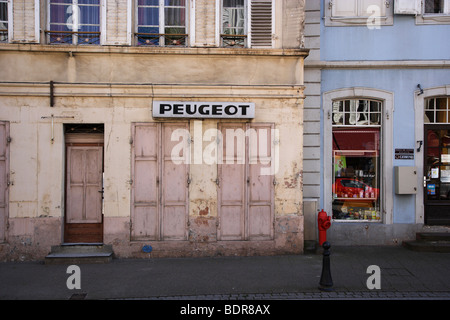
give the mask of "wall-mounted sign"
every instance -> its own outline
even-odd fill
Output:
[[[251,119],[255,117],[255,103],[239,102],[204,102],[182,101],[153,101],[153,109],[152,113],[154,118],[232,118]]]
[[[404,160],[414,160],[414,149],[395,149],[395,159]]]

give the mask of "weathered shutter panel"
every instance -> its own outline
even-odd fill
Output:
[[[38,43],[40,34],[39,29],[39,0],[15,0],[12,2],[13,18],[13,29],[11,42],[20,42],[22,43],[27,42],[34,43]]]
[[[188,167],[187,160],[188,154],[187,139],[188,123],[140,123],[133,126],[132,168],[132,227],[131,236],[132,240],[187,240],[188,201]],[[183,135],[183,141],[172,141],[172,135],[175,131],[174,138]],[[173,156],[172,150],[181,151]],[[179,148],[180,143],[184,143],[183,148]]]
[[[6,223],[8,199],[8,170],[9,172],[8,163],[8,143],[7,141],[9,133],[9,123],[5,122],[0,122],[0,242],[3,242],[5,239],[6,227]]]
[[[359,16],[364,17],[371,16],[373,13],[373,8],[379,8],[380,11],[376,10],[375,14],[379,15],[381,17],[386,16],[386,0],[361,0],[361,2],[359,10]],[[371,7],[371,6],[375,6],[376,7]],[[371,10],[367,9],[371,8]]]
[[[331,2],[332,8],[332,17],[357,17],[358,15],[358,8],[357,4],[358,0],[335,0]]]
[[[251,47],[272,47],[272,33],[273,35],[272,26],[273,23],[272,18],[272,13],[273,7],[272,0],[251,0],[251,21],[250,25],[251,29]]]
[[[272,136],[273,124],[251,124],[248,133],[249,138],[248,157],[248,238],[250,240],[268,240],[273,238],[273,215],[274,207],[273,200],[274,196],[273,175],[269,174],[273,159]]]
[[[131,0],[115,0],[113,1],[109,0],[105,2],[104,17],[101,18],[106,19],[104,23],[105,27],[103,39],[104,39],[102,44],[107,45],[131,45],[131,31],[130,29],[131,25],[129,21],[128,21],[131,17]]]
[[[220,154],[219,158],[221,162],[218,167],[219,181],[218,199],[219,207],[220,227],[218,231],[218,240],[244,240],[245,234],[245,205],[246,193],[245,180],[246,172],[245,161],[239,151],[242,149],[238,147],[244,138],[245,124],[225,123],[219,124],[219,130],[222,134],[222,140],[219,149]],[[236,132],[236,138],[233,136]]]
[[[216,44],[215,34],[216,24],[216,8],[215,1],[207,0],[197,0],[195,3],[195,42],[194,46],[215,46]]]
[[[159,140],[158,126],[155,122],[154,124],[137,124],[133,127],[132,170],[132,199],[133,203],[132,214],[132,227],[131,236],[132,240],[146,239],[149,240],[159,240],[160,233],[159,230],[159,200],[160,196],[159,187],[159,158],[158,160]]]

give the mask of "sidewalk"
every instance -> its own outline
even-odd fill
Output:
[[[278,256],[191,258],[175,258],[171,259],[153,258],[139,260],[115,259],[110,264],[80,264],[81,289],[68,289],[66,283],[71,274],[66,272],[68,265],[46,265],[41,262],[22,262],[0,263],[0,300],[59,300],[78,299],[175,300],[179,299],[224,300],[266,300],[367,299],[411,299],[450,300],[450,253],[434,253],[414,252],[399,246],[373,247],[332,247],[330,251],[331,271],[333,286],[333,292],[323,292],[318,289],[322,268],[322,254],[313,254]],[[366,283],[370,275],[366,269],[371,265],[378,265],[381,271],[381,289],[368,290]]]

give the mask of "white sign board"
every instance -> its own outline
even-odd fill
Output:
[[[239,102],[206,102],[184,101],[154,101],[152,114],[154,118],[229,118],[252,119],[255,117],[255,103]]]

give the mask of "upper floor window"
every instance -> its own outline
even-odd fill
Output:
[[[7,42],[8,40],[8,0],[0,0],[0,42]]]
[[[164,46],[187,46],[187,15],[186,0],[137,0],[137,24],[135,36],[137,45]]]
[[[450,0],[425,0],[424,3],[424,13],[427,14],[450,14]]]
[[[393,5],[391,5],[391,1],[381,0],[325,0],[325,26],[366,26],[370,28],[378,28],[383,25],[393,25]]]
[[[425,108],[424,123],[450,123],[450,97],[439,97],[435,98],[430,98],[425,101]]]
[[[49,0],[49,29],[47,32],[48,42],[54,44],[100,44],[100,0]]]
[[[220,32],[221,46],[228,47],[272,47],[274,30],[273,19],[273,0],[221,0],[220,23]]]

